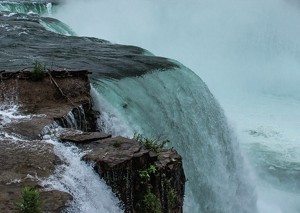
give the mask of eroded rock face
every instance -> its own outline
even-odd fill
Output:
[[[147,202],[154,202],[149,206],[153,205],[159,208],[161,212],[167,213],[172,212],[182,212],[185,178],[182,165],[182,158],[174,149],[164,150],[160,150],[158,153],[148,150],[141,144],[137,141],[121,137],[118,137],[95,141],[83,147],[92,151],[83,157],[83,160],[90,162],[95,162],[95,169],[100,176],[111,186],[113,190],[124,204],[125,212],[157,212],[152,207],[146,208]],[[145,201],[148,197],[152,197],[152,201]],[[149,179],[144,176],[149,174]]]
[[[51,124],[55,119],[61,126],[68,127],[74,127],[66,121],[65,117],[69,110],[73,112],[76,123],[76,128],[88,131],[96,129],[96,122],[93,115],[88,114],[93,112],[91,111],[90,86],[87,71],[74,71],[71,73],[52,71],[42,79],[38,81],[34,81],[30,79],[30,72],[2,72],[0,80],[0,104],[15,104],[19,106],[23,114],[33,115],[30,119],[24,120],[21,122],[17,122],[5,127],[5,131],[21,135],[29,139],[37,139],[41,131],[45,126]],[[85,114],[83,118],[81,114],[83,110]]]

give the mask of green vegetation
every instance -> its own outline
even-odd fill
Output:
[[[156,170],[156,167],[154,165],[150,165],[150,167],[144,170],[140,170],[138,171],[139,173],[139,177],[143,180],[145,184],[149,184],[150,182],[150,176],[151,174],[155,174]]]
[[[120,147],[122,142],[118,141],[115,141],[113,144],[113,145],[115,148],[119,148]]]
[[[153,150],[151,151],[157,152],[162,149],[163,149],[166,144],[169,143],[169,140],[161,140],[158,138],[150,139],[152,138],[147,138],[140,134],[136,134],[136,132],[133,137],[133,139],[139,142],[144,145],[146,149]]]
[[[172,178],[169,179],[164,181],[167,194],[167,200],[168,210],[169,210],[168,212],[172,213],[172,211],[175,207],[176,203],[176,199],[177,195],[175,190],[176,189],[172,188],[171,184]]]
[[[159,198],[151,191],[152,187],[150,182],[151,180],[151,175],[156,173],[157,168],[153,165],[150,165],[149,168],[148,168],[144,170],[139,170],[139,176],[142,180],[142,185],[143,183],[146,187],[146,191],[143,196],[141,200],[138,202],[137,207],[140,211],[140,212],[155,213],[161,213],[161,207]]]
[[[38,190],[28,187],[24,187],[22,190],[21,197],[21,201],[18,203],[16,205],[19,211],[17,212],[22,213],[41,213],[41,208],[40,195],[38,191]]]
[[[41,80],[45,77],[46,71],[46,67],[45,65],[41,63],[36,61],[34,64],[34,68],[32,74],[31,72],[31,76],[32,80],[37,81]]]
[[[154,194],[153,194],[149,189],[145,195],[144,195],[143,199],[140,204],[142,207],[143,212],[152,213],[161,213],[161,207],[160,202],[156,195]]]

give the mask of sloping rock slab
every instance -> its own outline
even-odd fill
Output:
[[[73,197],[69,194],[68,193],[56,190],[51,190],[53,191],[45,191],[41,192],[41,202],[43,211],[45,212],[60,213],[68,207],[69,207],[69,202],[73,200]]]
[[[111,135],[109,134],[98,132],[84,132],[68,130],[69,131],[67,131],[60,135],[60,140],[63,142],[68,142],[81,143],[85,143],[99,140],[106,139],[111,137]]]
[[[102,165],[99,167],[104,167],[108,169],[112,169],[113,167],[118,166],[123,163],[131,160],[135,158],[142,158],[146,155],[149,155],[149,150],[147,150],[139,143],[137,141],[126,138],[121,137],[111,138],[94,142],[84,147],[92,150],[88,155],[83,156],[83,160],[90,162],[93,161]]]

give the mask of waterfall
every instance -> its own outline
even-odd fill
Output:
[[[57,33],[62,35],[71,36],[76,34],[65,24],[56,20],[47,18],[48,19],[42,19],[39,21],[41,25],[47,29],[48,30],[52,32]]]
[[[256,200],[254,191],[249,182],[248,174],[243,167],[243,160],[236,140],[232,135],[222,110],[215,99],[201,79],[182,65],[180,68],[161,72],[159,71],[139,77],[126,78],[119,80],[93,79],[92,85],[97,92],[95,96],[98,110],[112,116],[104,117],[118,117],[118,119],[106,119],[100,121],[105,127],[112,126],[118,126],[122,129],[126,123],[121,121],[127,120],[128,128],[135,132],[141,133],[149,137],[163,136],[168,138],[171,142],[170,146],[174,147],[183,157],[184,168],[188,180],[186,184],[185,212],[256,212]],[[105,125],[105,120],[111,122]],[[108,104],[114,107],[107,107]]]
[[[5,2],[0,2],[0,11],[8,11],[14,13],[37,13],[37,14],[50,16],[55,10],[54,11],[54,6],[52,3],[40,2],[11,2],[3,1]]]

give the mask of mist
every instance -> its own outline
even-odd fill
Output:
[[[189,0],[185,1],[175,0],[122,0],[114,1],[110,0],[78,1],[67,1],[65,7],[61,7],[56,17],[68,24],[79,36],[91,36],[109,40],[114,43],[129,44],[140,46],[157,55],[175,59],[179,61],[194,71],[205,81],[216,96],[220,97],[226,93],[240,90],[269,92],[278,95],[299,95],[300,88],[297,83],[300,78],[300,40],[299,36],[300,32],[300,10],[292,4],[282,0],[266,0],[262,1],[254,0]]]

